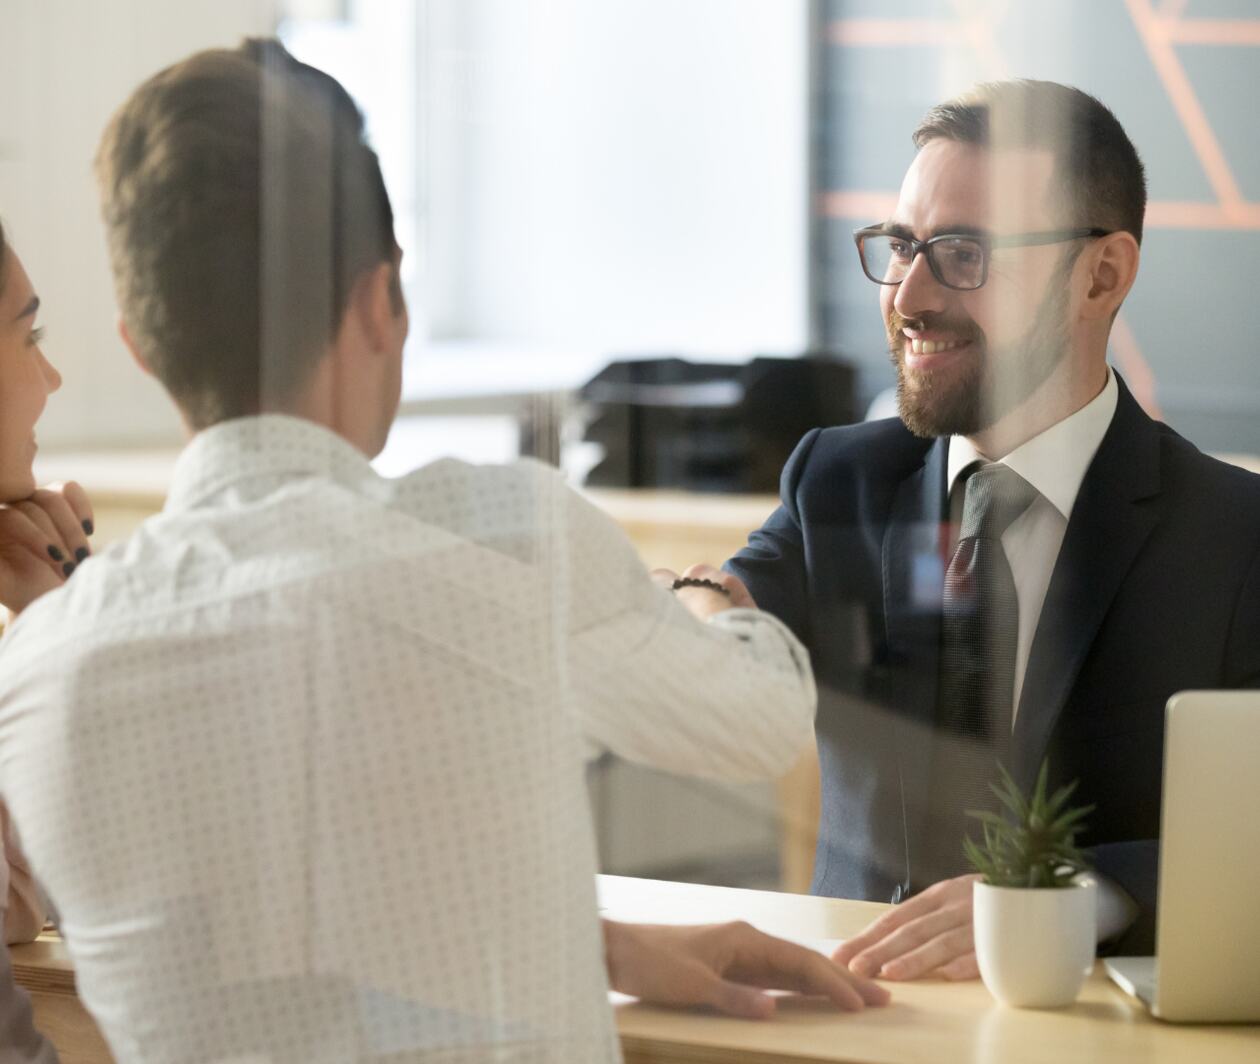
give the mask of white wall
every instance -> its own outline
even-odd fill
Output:
[[[799,0],[427,0],[424,26],[430,49],[419,86],[430,148],[428,202],[429,316],[433,337],[524,340],[564,346],[722,354],[801,349],[807,340],[807,2]]]
[[[388,6],[415,4],[416,78],[399,90],[418,95],[413,150],[420,187],[409,197],[397,195],[418,245],[408,249],[415,339],[409,350],[408,380],[430,382],[425,392],[469,390],[469,380],[491,390],[577,384],[610,354],[666,351],[718,356],[798,350],[807,342],[807,0],[288,0],[0,0],[4,61],[0,69],[0,213],[44,300],[48,352],[67,381],[48,409],[39,431],[44,446],[176,442],[178,425],[160,389],[132,368],[114,332],[115,311],[89,165],[108,116],[141,79],[192,50],[274,30],[279,9],[316,18],[352,14],[369,30]],[[485,365],[461,346],[426,349],[428,338],[491,344]],[[535,359],[518,358],[521,346],[540,352]]]
[[[90,165],[100,135],[110,115],[136,84],[162,67],[201,47],[236,44],[242,35],[271,33],[275,21],[273,0],[0,0],[0,31],[4,56],[0,75],[0,216],[45,305],[40,318],[49,330],[45,351],[62,372],[66,384],[50,403],[38,431],[42,446],[174,442],[180,438],[177,422],[164,395],[132,365],[114,332],[115,312]]]

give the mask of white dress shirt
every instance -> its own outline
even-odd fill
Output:
[[[1096,397],[1079,410],[996,460],[1014,470],[1039,493],[1032,505],[1010,524],[1000,540],[1016,586],[1019,622],[1012,702],[1012,723],[1016,716],[1032,643],[1052,575],[1080,486],[1115,413],[1118,391],[1114,376],[1108,369],[1106,385]],[[949,440],[947,469],[952,520],[956,527],[961,521],[964,485],[959,483],[960,474],[973,463],[993,461],[979,453],[966,437],[955,436]]]
[[[477,1061],[570,1064],[620,1059],[608,1002],[594,887],[596,852],[584,783],[584,755],[599,748],[668,770],[733,778],[771,777],[785,771],[812,738],[813,684],[806,653],[780,622],[756,611],[731,610],[704,625],[651,581],[622,531],[543,466],[479,467],[443,460],[397,480],[382,479],[347,442],[308,421],[271,416],[224,423],[198,435],[178,460],[167,507],[129,539],[85,563],[66,586],[31,605],[0,646],[0,783],[31,857],[57,907],[84,1003],[98,1020],[120,1064]]]

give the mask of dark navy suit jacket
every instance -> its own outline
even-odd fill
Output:
[[[1078,778],[1077,800],[1096,804],[1083,839],[1100,871],[1120,883],[1137,901],[1142,914],[1118,946],[1126,953],[1153,949],[1165,702],[1182,689],[1260,686],[1260,477],[1209,458],[1166,426],[1148,418],[1120,381],[1117,411],[1079,490],[1035,635],[1016,716],[1010,768],[1025,788],[1049,754],[1052,785]],[[801,441],[782,473],[780,507],[727,567],[746,582],[758,604],[786,622],[811,651],[819,692],[817,733],[822,774],[822,809],[813,890],[831,896],[895,901],[926,886],[922,862],[927,776],[938,734],[934,728],[947,512],[946,441],[917,439],[897,419],[812,431]]]

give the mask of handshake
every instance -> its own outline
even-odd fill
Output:
[[[758,608],[745,584],[732,574],[705,564],[697,564],[689,567],[680,575],[669,569],[659,568],[651,571],[651,578],[657,584],[675,592],[680,602],[696,616],[702,619],[730,608]]]

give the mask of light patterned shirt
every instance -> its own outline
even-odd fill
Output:
[[[629,542],[608,518],[536,463],[484,468],[443,460],[400,479],[382,479],[346,441],[306,420],[269,416],[224,423],[197,435],[178,460],[166,509],[23,613],[0,648],[0,786],[55,907],[77,970],[79,991],[122,1064],[158,1062],[593,1062],[617,1060],[594,894],[595,845],[584,785],[584,757],[602,748],[667,770],[738,779],[782,773],[812,736],[813,686],[805,652],[774,618],[739,609],[702,624],[648,577]]]

